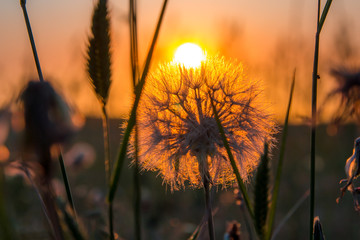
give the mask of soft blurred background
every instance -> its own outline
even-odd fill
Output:
[[[153,66],[160,62],[171,60],[177,46],[185,42],[195,42],[212,54],[219,54],[245,62],[250,77],[262,79],[266,84],[265,92],[272,104],[279,122],[283,122],[293,72],[296,67],[296,81],[287,149],[276,224],[280,222],[287,212],[306,191],[309,185],[309,163],[310,131],[303,119],[310,116],[311,86],[317,1],[304,0],[250,1],[183,0],[169,2],[155,52]],[[66,148],[68,165],[71,170],[70,179],[80,214],[101,223],[101,204],[106,193],[102,159],[103,153],[100,114],[100,107],[87,78],[85,66],[86,44],[94,1],[85,0],[65,1],[27,0],[27,7],[44,75],[53,83],[84,118],[84,127]],[[316,200],[315,214],[320,216],[327,239],[360,239],[359,216],[354,212],[350,193],[337,205],[335,201],[339,194],[339,180],[346,176],[343,170],[345,161],[352,153],[353,142],[360,132],[358,126],[352,123],[339,129],[336,135],[325,125],[338,104],[328,104],[320,116],[321,125],[318,132]],[[200,222],[203,214],[202,190],[189,190],[172,194],[155,174],[143,173],[142,178],[143,184],[143,226],[146,239],[186,239]],[[345,67],[358,70],[360,66],[360,14],[360,1],[355,0],[333,2],[322,32],[320,54],[319,106],[323,103],[325,97],[334,87],[335,80],[329,72],[334,68]],[[15,100],[21,90],[29,80],[38,78],[19,1],[13,0],[0,0],[0,106],[4,106]],[[109,1],[111,21],[113,83],[110,92],[108,111],[112,118],[111,133],[112,159],[114,159],[121,139],[120,119],[127,114],[132,102],[128,17],[128,1]],[[33,190],[20,177],[9,177],[8,198],[12,217],[22,232],[30,232],[34,229],[43,229],[45,220],[39,217],[41,210]],[[132,239],[132,168],[125,168],[116,205],[118,229],[124,239]],[[151,40],[162,2],[158,0],[139,0],[138,5],[139,46],[141,62],[146,54]],[[242,231],[246,232],[243,213],[235,203],[232,188],[225,191],[218,189],[213,209],[218,209],[215,219],[216,230],[220,240],[228,222],[235,220],[242,222]],[[277,239],[306,239],[308,230],[308,204],[306,200],[279,232]],[[8,159],[9,149],[11,158],[17,158],[20,144],[19,140],[21,125],[13,114],[11,126],[1,121],[1,144],[7,148],[0,148],[0,159]],[[272,159],[277,160],[276,149]]]

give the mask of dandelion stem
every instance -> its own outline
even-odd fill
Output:
[[[141,240],[141,213],[140,209],[141,199],[141,188],[140,184],[139,167],[138,146],[138,127],[139,126],[135,125],[135,158],[134,179],[134,193],[135,197],[134,206],[135,229],[135,239],[137,240]]]
[[[212,212],[211,204],[210,189],[209,179],[206,177],[204,177],[203,182],[205,194],[205,199],[206,213],[208,222],[209,238],[211,240],[215,240],[215,236],[213,219]]]
[[[39,77],[40,82],[44,81],[40,64],[36,48],[35,43],[29,19],[27,12],[26,5],[26,0],[21,0],[20,3],[20,4],[22,8],[26,25],[30,41],[32,49],[35,62]]]

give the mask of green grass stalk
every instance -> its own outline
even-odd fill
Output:
[[[115,162],[110,185],[110,189],[108,193],[107,200],[110,202],[112,202],[114,198],[124,162],[126,158],[127,148],[131,132],[134,127],[136,123],[136,113],[140,98],[145,82],[147,74],[149,70],[152,57],[155,46],[157,40],[167,4],[168,0],[164,0],[164,1],[160,15],[152,41],[150,48],[148,52],[144,68],[140,80],[137,84],[135,88],[135,99],[131,111],[127,126],[124,133],[123,138],[117,160]]]
[[[110,155],[109,131],[108,116],[106,109],[106,105],[102,105],[102,124],[103,128],[104,148],[104,158],[105,168],[106,180],[109,187],[110,187],[111,168]],[[110,240],[114,240],[115,238],[114,233],[113,212],[113,203],[109,201],[108,206],[108,211],[109,231],[109,236]]]
[[[232,167],[237,180],[238,186],[243,196],[245,204],[250,215],[253,220],[254,218],[254,213],[253,208],[249,199],[249,197],[245,187],[245,185],[241,177],[233,156],[227,139],[223,128],[219,118],[218,113],[216,109],[212,98],[210,92],[209,95],[213,111],[217,124],[220,133],[223,141],[224,147],[225,147]]]
[[[129,16],[130,36],[130,50],[131,48],[130,55],[131,61],[132,79],[134,94],[136,94],[135,91],[138,80],[140,73],[139,74],[138,52],[137,29],[137,5],[136,0],[129,0],[129,12],[130,12]],[[139,161],[139,157],[138,152],[139,154],[138,143],[139,141],[138,136],[138,127],[135,123],[135,144],[134,142],[135,148],[135,155],[134,174],[133,178],[134,184],[134,205],[135,235],[135,240],[141,240],[141,192],[140,177],[139,170],[140,172]]]
[[[60,168],[63,179],[64,184],[67,196],[68,201],[70,205],[70,206],[74,212],[76,217],[76,213],[74,204],[71,191],[70,185],[68,179],[66,170],[63,158],[62,153],[61,154],[60,152],[58,160],[59,159]]]
[[[278,197],[280,184],[281,180],[283,162],[284,158],[284,155],[286,147],[286,143],[288,128],[289,117],[291,108],[294,89],[295,83],[295,75],[296,71],[294,70],[292,82],[291,86],[289,99],[288,103],[287,110],[284,122],[283,132],[281,140],[281,145],[280,150],[275,179],[272,195],[271,205],[270,205],[267,228],[266,229],[266,238],[264,239],[270,240],[271,238],[275,216]]]
[[[316,134],[317,112],[317,82],[319,77],[318,72],[319,49],[320,45],[320,33],[324,23],[332,2],[332,0],[327,0],[323,11],[320,18],[321,1],[319,0],[318,1],[317,26],[317,29],[315,37],[315,42],[314,61],[313,65],[312,86],[312,104],[311,102],[312,110],[311,128],[310,151],[310,211],[309,222],[310,227],[309,240],[313,239],[313,221],[314,217],[315,197],[315,148]]]
[[[33,35],[29,19],[27,12],[26,5],[26,0],[20,0],[20,4],[22,8],[25,21],[29,37],[32,49],[35,62],[37,70],[39,77],[40,82],[44,81],[44,80],[41,68],[40,63],[37,52]]]

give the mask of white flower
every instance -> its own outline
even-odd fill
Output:
[[[201,187],[203,179],[207,178],[214,185],[228,185],[234,181],[235,177],[220,135],[211,105],[209,94],[211,94],[220,119],[242,178],[246,181],[251,173],[256,169],[265,141],[272,141],[276,128],[275,123],[268,109],[268,105],[263,101],[262,82],[249,79],[245,75],[243,65],[234,61],[227,61],[223,58],[217,57],[209,58],[198,68],[186,68],[180,65],[173,63],[161,65],[148,77],[140,103],[138,113],[140,152],[140,164],[144,170],[159,171],[166,183],[170,184],[172,190],[184,187],[186,183],[194,187]]]

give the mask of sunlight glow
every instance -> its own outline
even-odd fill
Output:
[[[203,51],[201,47],[193,43],[185,43],[180,46],[176,50],[174,58],[174,62],[180,64],[184,65],[187,68],[195,68],[200,66],[202,61],[206,60],[206,55],[204,51]]]

